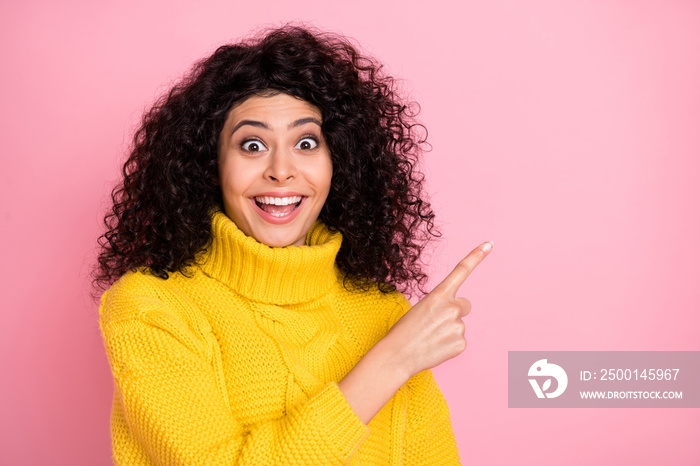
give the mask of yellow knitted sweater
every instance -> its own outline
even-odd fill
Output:
[[[173,273],[167,281],[139,271],[126,274],[102,296],[100,323],[115,383],[111,428],[115,463],[127,465],[177,464],[188,465],[333,465],[443,465],[460,464],[446,404],[429,370],[410,379],[368,425],[363,424],[349,406],[336,384],[411,306],[402,295],[345,290],[334,260],[343,238],[318,222],[309,233],[304,247],[270,248],[245,235],[220,211],[213,216],[213,242],[187,274]]]

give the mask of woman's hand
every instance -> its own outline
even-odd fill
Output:
[[[407,312],[390,330],[385,338],[396,350],[397,363],[406,370],[408,378],[422,371],[436,366],[458,355],[466,349],[467,342],[464,336],[465,328],[462,318],[470,312],[471,304],[466,298],[456,297],[457,291],[477,265],[487,256],[494,244],[486,242],[470,252],[441,283]]]
[[[487,242],[470,252],[438,286],[408,311],[389,331],[386,336],[377,343],[338,384],[351,407],[366,425],[409,378],[422,371],[436,366],[443,362],[460,354],[467,347],[464,335],[465,326],[461,319],[469,313],[471,305],[467,299],[456,297],[457,290],[475,268],[491,250],[493,243]]]

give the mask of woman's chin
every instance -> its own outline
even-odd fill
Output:
[[[292,239],[276,238],[272,239],[258,238],[254,238],[259,242],[273,248],[280,248],[292,246],[301,246],[305,244],[305,236],[300,239],[296,238]]]
[[[304,232],[292,225],[267,225],[262,228],[257,228],[250,233],[246,233],[257,241],[270,247],[278,248],[292,246],[300,246],[305,244],[306,236],[308,232]]]

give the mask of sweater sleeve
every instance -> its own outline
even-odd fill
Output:
[[[408,394],[407,420],[404,456],[404,463],[408,465],[414,464],[429,465],[460,465],[457,447],[450,419],[448,406],[430,370],[419,373],[407,382]]]
[[[110,299],[107,292],[103,298],[100,323],[115,382],[115,398],[112,417],[114,457],[116,464],[184,464],[188,465],[209,464],[286,464],[290,465],[341,464],[346,463],[369,433],[368,429],[353,412],[335,383],[330,383],[279,419],[247,425],[235,418],[229,405],[224,384],[217,367],[220,362],[217,344],[211,332],[203,339],[201,328],[166,307],[158,299],[123,295]]]
[[[404,455],[404,464],[411,465],[459,465],[460,463],[456,442],[451,423],[448,406],[434,378],[431,369],[418,373],[406,383],[406,391],[408,398],[406,432]],[[389,328],[395,324],[411,307],[411,303],[402,295],[397,293],[397,298],[399,305],[389,317]]]

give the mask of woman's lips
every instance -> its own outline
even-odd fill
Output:
[[[255,200],[256,204],[259,208],[272,215],[279,218],[289,214],[301,203],[303,196],[289,196],[285,197],[267,196],[255,196]]]
[[[285,195],[274,195],[265,194],[250,198],[255,208],[256,212],[260,215],[262,219],[270,223],[277,224],[282,224],[290,222],[296,217],[308,197],[297,194]]]

